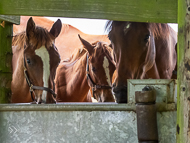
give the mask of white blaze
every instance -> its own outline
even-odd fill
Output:
[[[105,56],[104,58],[103,65],[106,75],[107,81],[109,86],[111,86],[111,83],[109,69],[109,62],[107,58]]]
[[[35,51],[36,55],[38,55],[41,59],[43,63],[43,85],[44,83],[43,87],[48,87],[48,82],[50,74],[50,59],[49,54],[46,48],[44,47],[46,46],[42,46],[42,47],[36,50]],[[42,96],[42,100],[45,101],[46,101],[47,91],[43,90]]]
[[[103,65],[106,75],[107,81],[109,86],[111,86],[111,83],[109,69],[109,62],[107,58],[105,56],[104,58]],[[115,96],[116,95],[112,94],[115,101],[116,103],[115,97]]]

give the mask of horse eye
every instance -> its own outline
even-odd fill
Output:
[[[95,72],[96,72],[96,68],[94,67],[92,67],[92,71]]]
[[[27,63],[30,64],[31,63],[29,58],[28,60],[27,58]]]
[[[146,42],[149,40],[150,36],[151,35],[146,35],[144,39],[145,43]]]
[[[108,38],[111,42],[112,40],[112,38],[111,31],[108,35]]]
[[[108,39],[111,41],[110,35],[108,35]]]

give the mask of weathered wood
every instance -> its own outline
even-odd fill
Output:
[[[177,23],[177,0],[150,0],[152,1],[146,0],[29,0],[31,1],[23,0],[0,0],[0,14],[7,15],[7,14],[12,15],[22,15],[45,16],[69,17],[84,18],[88,18],[103,19],[116,20],[129,21],[146,22],[169,23]]]
[[[8,22],[19,25],[20,23],[20,16],[12,16],[4,15],[0,15],[0,20]]]
[[[9,102],[9,99],[11,94],[11,90],[10,88],[11,84],[12,72],[11,68],[12,56],[12,48],[11,50],[12,44],[12,36],[11,38],[13,24],[7,22],[3,22],[0,26],[0,103],[5,103]]]
[[[189,133],[190,127],[190,113],[189,115],[190,109],[190,102],[189,104],[190,99],[189,94],[190,96],[190,48],[189,50],[190,35],[189,30],[190,32],[190,10],[189,3],[190,5],[190,0],[178,0],[178,89],[177,118],[177,143],[189,143],[190,141],[190,131]]]

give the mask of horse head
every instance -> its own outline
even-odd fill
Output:
[[[22,57],[18,63],[22,64],[22,66],[20,66],[23,70],[24,74],[19,74],[23,77],[25,74],[25,78],[21,78],[19,79],[23,79],[23,84],[27,82],[28,86],[23,86],[26,87],[29,93],[29,89],[31,93],[31,98],[33,98],[36,102],[37,103],[50,103],[54,102],[52,94],[56,95],[53,93],[54,85],[54,80],[56,69],[60,61],[60,56],[54,44],[56,38],[59,34],[61,30],[62,25],[60,20],[57,20],[52,27],[50,31],[48,31],[45,29],[41,27],[36,26],[32,18],[32,17],[28,20],[26,30],[23,37],[25,37],[19,40],[26,40],[24,42],[23,48]],[[15,89],[15,79],[14,81],[15,76],[13,75],[17,75],[20,73],[16,73],[16,69],[14,74],[13,72],[12,90],[13,96],[13,100],[14,99],[17,93],[22,94],[23,93],[18,93],[18,88],[16,91]],[[24,103],[24,100],[20,101]]]
[[[91,88],[92,89],[92,93],[94,97],[97,101],[104,102],[115,102],[114,95],[113,97],[111,89],[112,81],[112,77],[115,70],[115,63],[113,59],[111,54],[112,50],[107,43],[103,42],[96,42],[92,44],[83,39],[79,36],[80,39],[85,49],[88,51],[87,60],[86,74],[87,76],[88,84]]]
[[[149,25],[145,23],[125,22],[123,22],[115,21],[111,23],[111,31],[110,31],[108,36],[111,41],[113,50],[114,50],[114,57],[116,64],[116,70],[115,79],[113,85],[113,93],[114,91],[116,97],[116,101],[119,103],[126,103],[127,101],[127,79],[142,79],[147,75],[145,75],[147,71],[151,68],[155,62],[155,57],[156,53],[155,46],[154,36]]]

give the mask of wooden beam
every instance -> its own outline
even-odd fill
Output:
[[[146,22],[169,23],[177,23],[177,0],[119,0],[29,0],[31,1],[25,0],[0,0],[0,14],[5,15],[19,15],[40,16],[44,16],[67,17],[83,18],[106,19],[113,20],[128,21]]]
[[[20,16],[16,16],[4,15],[0,15],[0,20],[8,22],[19,25],[20,23]]]
[[[4,22],[0,26],[0,103],[8,103],[10,98],[11,92],[11,86],[12,72],[12,68],[11,64],[12,60],[12,36],[11,38],[12,33],[13,25],[12,23]]]
[[[189,34],[190,28],[190,5],[189,7],[190,0],[178,0],[178,76],[177,74],[178,80],[178,89],[177,108],[177,143],[189,143],[190,141],[190,92],[190,47],[189,49],[190,43],[190,32]]]

